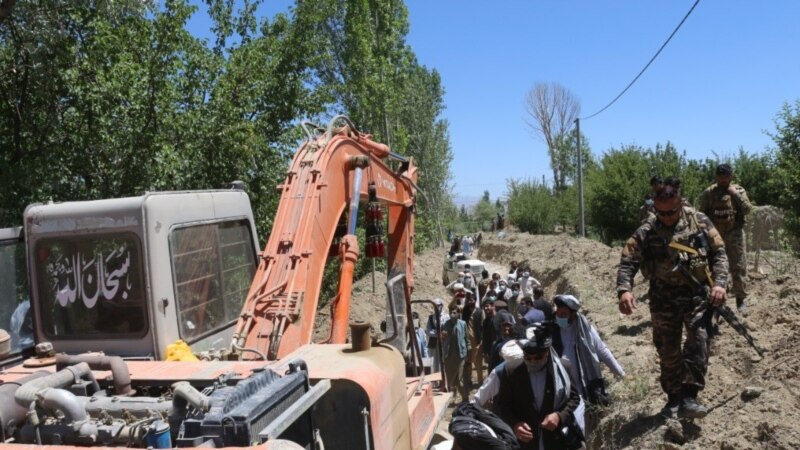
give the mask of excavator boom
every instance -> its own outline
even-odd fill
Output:
[[[369,135],[359,133],[350,122],[339,128],[334,128],[337,117],[323,134],[309,136],[294,157],[283,184],[279,185],[281,197],[269,239],[261,255],[260,263],[247,297],[234,337],[234,350],[271,359],[280,359],[302,345],[311,343],[325,265],[335,241],[337,229],[346,211],[348,228],[336,251],[342,259],[339,292],[335,299],[330,343],[343,343],[345,339],[354,266],[359,253],[355,231],[359,200],[376,200],[386,205],[388,212],[388,259],[389,277],[405,273],[409,299],[413,283],[413,212],[415,201],[417,170],[412,160],[392,154],[387,146],[372,141]],[[396,169],[391,168],[388,160],[396,160]]]

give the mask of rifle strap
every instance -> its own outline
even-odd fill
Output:
[[[686,245],[680,243],[672,240],[669,244],[671,248],[688,253],[696,257],[700,255],[698,250]],[[714,282],[710,271],[706,265],[704,269],[705,274],[708,282],[709,289],[713,288]],[[691,276],[693,281],[697,282],[697,284],[702,284],[692,275]]]
[[[670,247],[677,250],[683,251],[695,256],[699,255],[699,252],[695,249],[675,241],[671,241],[668,245]]]

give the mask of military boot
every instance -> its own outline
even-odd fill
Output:
[[[663,407],[660,414],[666,418],[674,418],[677,414],[681,405],[681,394],[668,394],[668,400],[664,407]]]
[[[678,412],[678,416],[681,418],[698,419],[705,417],[708,413],[708,409],[703,405],[697,401],[696,397],[685,397],[681,402]]]
[[[708,409],[703,405],[697,401],[697,395],[699,390],[696,386],[690,385],[683,385],[682,390],[682,397],[678,412],[678,418],[697,419],[705,417],[708,413]]]
[[[737,309],[740,315],[744,317],[748,316],[748,309],[744,297],[736,297],[736,301]]]

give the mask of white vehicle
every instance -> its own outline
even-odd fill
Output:
[[[444,262],[442,278],[443,285],[446,286],[456,279],[458,277],[458,273],[464,271],[466,265],[470,265],[470,271],[474,274],[476,279],[480,279],[480,274],[487,267],[483,261],[476,259],[466,259],[466,256],[462,253],[455,253],[452,257],[448,257]]]

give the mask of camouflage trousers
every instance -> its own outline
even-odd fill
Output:
[[[703,390],[705,383],[705,377],[708,366],[708,339],[707,324],[703,317],[704,310],[696,311],[698,302],[693,300],[691,289],[666,287],[656,290],[651,283],[649,304],[653,329],[653,339],[660,361],[660,385],[666,394],[680,394],[683,386],[692,386],[698,390]],[[681,348],[682,334],[686,329],[686,339]]]
[[[738,298],[743,298],[747,296],[746,287],[747,260],[746,257],[746,244],[744,232],[741,228],[725,232],[720,233],[725,243],[725,248],[729,263],[729,270],[732,276],[732,294]]]

